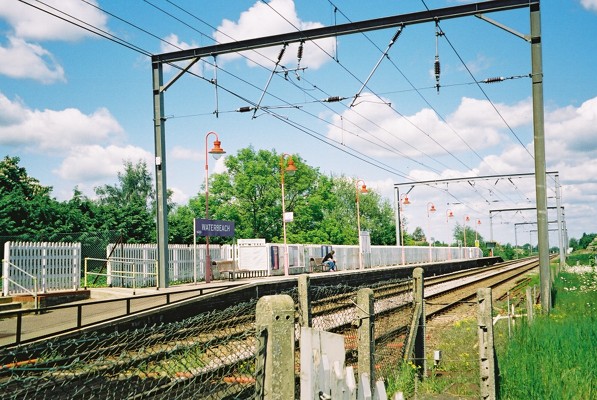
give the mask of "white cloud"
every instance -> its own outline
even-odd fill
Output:
[[[590,10],[597,11],[597,0],[581,0],[581,5],[588,10]]]
[[[317,28],[324,26],[317,22],[310,22],[302,21],[297,14],[293,0],[272,0],[266,4],[257,1],[249,10],[242,13],[236,22],[227,19],[223,20],[214,36],[215,41],[222,43],[297,31]],[[304,43],[303,57],[300,66],[316,69],[326,62],[332,60],[323,50],[330,54],[334,53],[334,39],[323,39]],[[271,65],[271,60],[277,61],[281,48],[262,48],[254,52],[246,52],[247,57],[252,61],[247,61],[248,65],[255,66],[254,62]],[[288,46],[280,63],[288,68],[294,68],[297,64],[297,56],[298,44],[293,44]],[[239,58],[238,54],[222,56],[223,59]]]
[[[7,35],[8,41],[4,47],[0,47],[0,73],[11,78],[23,79],[27,78],[36,80],[46,84],[66,81],[64,70],[50,52],[36,42],[49,41],[75,41],[87,37],[96,37],[91,32],[61,19],[69,20],[93,30],[109,31],[107,24],[107,16],[91,5],[98,5],[96,0],[89,0],[89,4],[76,0],[46,0],[45,2],[35,3],[35,8],[19,1],[12,1],[9,7],[4,1],[4,7],[0,7],[0,19],[5,19],[12,28],[12,32]]]
[[[38,45],[25,42],[23,39],[9,36],[9,42],[6,47],[0,47],[0,57],[3,61],[0,64],[0,73],[11,78],[22,79],[27,78],[37,80],[43,83],[52,83],[58,81],[62,82],[66,81],[63,68],[56,61],[50,52]]]
[[[161,53],[166,53],[189,49],[199,47],[195,42],[188,43],[183,41],[175,34],[171,34],[162,39],[168,43],[160,42]],[[204,75],[200,68],[204,68],[206,64],[203,62],[199,62],[201,63],[196,64],[191,67],[191,71],[196,74],[202,76]],[[164,68],[164,72],[169,73],[175,69],[171,66],[165,63]],[[174,63],[183,68],[187,67],[188,61],[178,63]]]
[[[0,112],[0,144],[17,148],[23,148],[33,153],[50,152],[54,154],[66,154],[73,147],[98,143],[114,143],[123,140],[123,129],[106,108],[100,108],[88,116],[77,109],[69,108],[62,110],[31,110],[19,101],[12,102],[0,93],[0,104],[7,108]]]
[[[480,166],[479,171],[482,175],[503,174],[510,174],[525,173],[534,171],[534,161],[524,148],[518,144],[513,144],[502,150],[501,154],[491,155],[484,157],[483,161]],[[530,151],[532,155],[532,145]]]
[[[95,27],[108,31],[107,24],[107,16],[96,8],[79,0],[46,0],[42,3],[33,2],[40,10],[18,1],[12,1],[10,6],[5,6],[0,8],[0,18],[4,19],[13,27],[15,36],[24,39],[38,41],[61,40],[72,41],[94,35],[88,31],[49,14],[51,13],[80,24],[76,19],[86,22],[88,27]],[[97,5],[97,0],[90,0],[87,2]]]
[[[597,132],[597,97],[585,101],[580,107],[576,108],[569,106],[546,113],[545,121],[546,141],[546,146],[550,151],[550,155],[557,159],[572,157],[593,158],[597,155],[597,140],[594,139]]]
[[[364,101],[333,119],[334,126],[329,129],[328,137],[352,147],[357,147],[369,155],[376,157],[387,157],[393,155],[387,150],[394,149],[394,155],[399,152],[411,157],[419,156],[423,153],[430,155],[441,155],[446,153],[446,149],[454,154],[470,152],[469,146],[477,151],[493,147],[511,141],[504,124],[488,101],[468,98],[464,97],[456,110],[445,118],[447,123],[440,119],[433,110],[425,108],[412,115],[401,116],[387,105],[380,102]],[[513,105],[496,104],[496,107],[513,128],[525,126],[531,122],[532,115],[530,102],[526,100]],[[365,92],[361,98],[366,99],[371,95]]]
[[[196,162],[202,160],[204,157],[200,151],[191,148],[179,146],[174,146],[170,152],[171,157],[176,160],[188,160]]]
[[[153,166],[153,155],[149,152],[141,148],[129,145],[125,146],[108,145],[104,147],[100,145],[91,145],[79,146],[69,149],[69,153],[65,158],[58,169],[52,171],[62,179],[78,183],[85,182],[88,186],[90,182],[97,182],[105,185],[105,179],[116,179],[117,173],[123,171],[125,161],[130,161],[135,164],[139,160],[145,161],[149,167]]]

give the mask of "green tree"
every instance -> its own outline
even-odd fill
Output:
[[[477,233],[474,229],[468,226],[464,226],[457,223],[454,229],[453,234],[453,238],[457,244],[459,241],[464,247],[465,241],[465,231],[466,233],[466,246],[471,247],[475,245],[475,237],[480,243],[480,247],[484,247],[485,243],[481,234]]]
[[[280,156],[274,151],[261,150],[257,151],[250,147],[239,150],[236,156],[227,156],[225,162],[228,172],[211,176],[210,204],[209,208],[211,216],[216,219],[233,220],[236,224],[236,236],[247,238],[263,238],[270,242],[282,242],[282,207],[280,167]],[[285,211],[294,212],[303,205],[316,183],[317,171],[303,163],[299,156],[293,155],[292,159],[297,169],[295,174],[285,173]],[[287,224],[289,242],[293,241],[292,235],[295,231],[294,222]],[[283,165],[287,165],[286,158]]]
[[[152,183],[151,176],[144,161],[139,161],[134,165],[127,160],[124,164],[124,173],[118,173],[118,183],[112,186],[106,185],[95,188],[95,192],[98,197],[97,203],[99,207],[98,218],[101,222],[100,229],[108,231],[120,231],[127,242],[134,243],[149,243],[155,241],[155,221],[153,207],[155,200]]]
[[[587,248],[597,236],[597,234],[593,233],[589,234],[585,233],[583,233],[582,237],[578,240],[578,245],[580,249],[587,249]]]
[[[411,238],[412,236],[413,245],[422,245],[427,244],[425,234],[422,228],[417,226],[412,233]]]
[[[43,236],[43,232],[54,227],[54,219],[57,202],[50,197],[51,187],[42,186],[38,180],[29,176],[25,168],[19,166],[20,159],[16,157],[6,157],[0,163],[0,236],[13,236],[12,240],[38,240]]]
[[[371,243],[374,245],[396,245],[396,228],[394,211],[389,201],[381,197],[381,195],[369,189],[369,193],[360,197],[361,211],[362,215],[361,220],[361,229],[370,231]]]
[[[511,260],[515,258],[515,251],[510,243],[508,243],[504,245],[497,244],[494,250],[494,256],[499,257],[500,257],[504,260]]]

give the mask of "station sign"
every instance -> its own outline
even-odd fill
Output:
[[[235,230],[235,225],[234,221],[213,220],[207,219],[198,219],[198,217],[195,221],[195,231],[197,235],[202,236],[220,236],[229,237],[234,236]]]

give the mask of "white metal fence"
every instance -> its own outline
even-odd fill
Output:
[[[5,246],[6,261],[3,268],[3,275],[9,278],[3,286],[4,295],[24,293],[32,289],[32,279],[26,273],[36,277],[40,293],[55,290],[71,290],[80,288],[81,272],[81,245],[77,243],[51,243],[7,242]],[[110,285],[121,287],[146,287],[157,286],[157,246],[153,244],[110,244],[106,250],[105,271]],[[363,256],[363,268],[368,268],[478,258],[482,257],[481,250],[475,247],[371,246]],[[210,245],[210,257],[213,261],[232,260],[237,269],[263,271],[263,275],[284,275],[284,245],[262,242],[251,246],[229,245]],[[353,270],[359,268],[359,246],[288,244],[289,260],[289,272],[293,274],[308,272],[310,258],[321,257],[334,249],[338,270]],[[172,245],[168,247],[169,259],[169,284],[197,282],[205,279],[205,245]],[[11,263],[19,268],[10,268]]]
[[[3,295],[7,296],[12,294],[29,293],[33,288],[32,276],[36,278],[39,291],[43,293],[62,290],[72,290],[80,287],[81,265],[81,243],[21,242],[6,242],[4,249],[5,258],[3,262],[3,277],[5,277],[3,287]]]

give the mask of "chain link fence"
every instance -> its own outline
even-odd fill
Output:
[[[258,345],[265,341],[256,334],[255,324],[257,297],[221,310],[208,312],[173,323],[162,323],[121,332],[89,333],[70,339],[57,339],[0,350],[0,392],[5,399],[21,399],[25,398],[46,399],[64,398],[75,399],[163,399],[245,399],[258,397],[263,379],[263,365],[257,362],[265,350]],[[384,379],[392,375],[403,358],[405,330],[412,316],[412,296],[411,279],[365,285],[374,291],[375,327],[375,366],[378,378]],[[358,290],[365,286],[349,286],[345,285],[319,286],[312,285],[309,289],[312,328],[344,335],[347,364],[358,366],[357,335],[358,322],[356,296]],[[296,288],[280,294],[290,295],[296,307],[295,323],[297,343],[300,336],[301,295]],[[300,379],[299,349],[297,344],[295,382]]]

